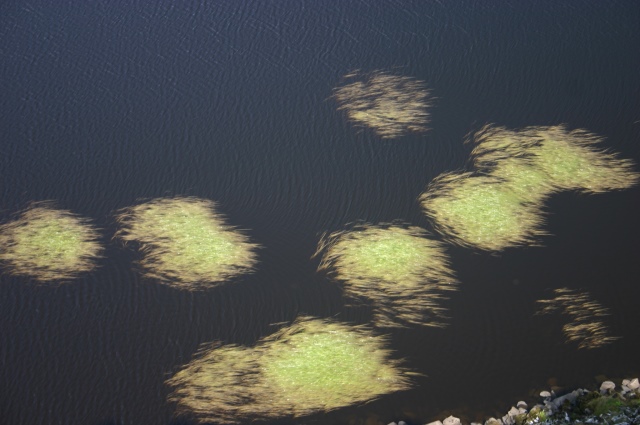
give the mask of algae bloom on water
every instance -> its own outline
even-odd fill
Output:
[[[542,227],[544,220],[542,210],[544,197],[540,193],[515,190],[498,177],[488,176],[478,176],[471,173],[451,173],[441,175],[432,182],[419,199],[427,216],[433,220],[436,228],[452,242],[461,246],[472,247],[490,251],[498,251],[514,246],[535,244],[538,237],[544,234]]]
[[[7,268],[10,273],[17,275],[30,276],[39,281],[44,282],[73,279],[82,273],[93,270],[96,266],[96,261],[101,255],[103,249],[98,242],[99,234],[87,220],[76,215],[69,211],[54,208],[52,202],[39,202],[33,204],[19,215],[17,219],[0,226],[0,260]]]
[[[627,188],[637,184],[640,176],[633,169],[633,163],[596,147],[601,138],[582,130],[569,131],[562,126],[550,127],[529,127],[515,132],[501,127],[486,126],[472,138],[476,146],[471,154],[473,164],[481,174],[464,173],[442,175],[432,182],[420,199],[424,211],[435,223],[436,228],[453,242],[460,245],[495,251],[514,246],[535,244],[538,237],[545,233],[540,229],[543,222],[542,209],[547,198],[555,192],[567,190],[578,190],[589,193],[594,193]]]
[[[222,346],[218,344],[205,347],[191,362],[166,382],[175,389],[169,398],[178,404],[178,413],[191,414],[200,422],[236,423],[248,418],[265,420],[283,417],[298,417],[331,410],[375,399],[382,395],[410,388],[409,372],[401,367],[399,361],[391,359],[391,351],[385,347],[386,339],[360,326],[351,326],[328,320],[302,317],[289,326],[261,340],[252,348],[234,345]]]
[[[634,165],[632,161],[620,158],[615,154],[600,148],[603,138],[581,129],[570,131],[565,126],[529,127],[519,130],[509,130],[503,127],[486,126],[474,136],[476,146],[472,153],[473,161],[476,166],[484,169],[500,168],[506,159],[519,158],[546,175],[546,184],[552,191],[577,190],[589,193],[599,193],[607,191],[624,189],[634,186],[640,179],[640,175],[633,170]]]
[[[366,225],[361,224],[348,231],[339,231],[322,238],[316,255],[324,251],[318,271],[326,271],[344,285],[345,293],[350,297],[372,301],[375,325],[385,327],[397,327],[409,324],[417,324],[427,326],[443,326],[444,307],[439,306],[445,292],[457,289],[457,283],[450,268],[443,244],[429,238],[426,231],[418,227],[395,224]]]
[[[431,105],[430,92],[422,81],[408,77],[389,74],[381,71],[376,71],[369,74],[364,74],[357,71],[345,76],[343,85],[334,89],[334,97],[339,104],[338,109],[346,112],[348,119],[358,125],[368,127],[375,131],[381,138],[394,138],[409,132],[423,132],[427,130],[426,125],[429,121],[429,115],[428,110]]]
[[[126,242],[137,242],[144,256],[140,263],[144,271],[145,276],[181,289],[194,290],[206,289],[243,273],[251,272],[256,263],[255,244],[250,243],[247,237],[226,223],[221,215],[216,212],[216,204],[209,200],[190,197],[178,197],[176,198],[160,198],[122,210],[117,217],[121,227],[115,235]]]

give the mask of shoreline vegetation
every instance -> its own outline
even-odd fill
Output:
[[[609,379],[601,382],[599,388],[586,389],[582,388],[560,394],[556,394],[553,390],[540,392],[538,402],[530,408],[526,401],[518,401],[504,416],[487,418],[482,422],[466,421],[452,415],[440,420],[424,423],[424,425],[584,425],[591,424],[628,425],[640,423],[640,384],[638,378],[621,380],[619,385]],[[398,421],[387,425],[417,425],[417,422]]]

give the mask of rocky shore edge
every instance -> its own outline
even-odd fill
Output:
[[[623,380],[619,388],[611,381],[604,381],[598,390],[577,389],[569,393],[558,396],[552,391],[543,391],[539,394],[543,401],[529,409],[526,402],[520,401],[514,406],[501,418],[489,418],[484,423],[472,422],[468,425],[566,425],[598,424],[625,425],[640,424],[640,383],[638,378]],[[450,415],[442,421],[438,420],[424,425],[463,425],[460,419]],[[410,425],[402,420],[397,423],[392,421],[389,425]]]

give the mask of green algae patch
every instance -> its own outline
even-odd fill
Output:
[[[377,326],[390,327],[399,327],[408,324],[416,324],[428,326],[443,326],[444,310],[440,305],[446,291],[457,290],[457,283],[450,268],[443,244],[430,238],[425,230],[417,227],[398,224],[381,224],[377,225],[361,224],[348,231],[339,231],[321,238],[316,255],[323,254],[318,270],[326,272],[333,278],[343,284],[346,296],[371,301],[374,312],[374,322]]]
[[[500,127],[486,126],[474,136],[475,147],[472,153],[473,162],[475,166],[485,170],[497,167],[507,158],[526,159],[530,165],[543,172],[547,177],[547,183],[553,191],[577,190],[589,193],[598,193],[629,188],[637,184],[640,178],[639,174],[633,170],[634,163],[602,148],[603,138],[582,129],[570,131],[563,126],[537,127],[529,127],[516,131]]]
[[[579,190],[590,193],[599,193],[614,190],[625,189],[637,184],[639,175],[633,171],[633,164],[630,160],[620,159],[615,155],[596,148],[601,141],[599,137],[582,130],[568,132],[564,128],[552,127],[539,132],[542,140],[539,146],[534,152],[534,163],[546,173],[556,187],[561,190]]]
[[[475,146],[471,154],[472,163],[476,169],[485,171],[493,169],[501,162],[507,159],[523,159],[530,158],[532,149],[533,151],[540,142],[534,127],[529,127],[522,130],[511,130],[504,127],[490,125],[486,125],[468,139],[468,143],[474,144]]]
[[[431,105],[430,93],[424,82],[408,77],[389,74],[381,71],[376,71],[367,74],[356,71],[346,75],[343,79],[343,84],[335,89],[333,96],[339,104],[338,110],[344,110],[348,119],[357,125],[370,128],[381,138],[393,138],[401,136],[409,132],[423,132],[427,130],[426,125],[429,121],[429,109]]]
[[[444,174],[435,179],[421,196],[420,201],[425,213],[434,223],[436,229],[454,244],[491,251],[498,251],[511,247],[536,244],[539,237],[546,233],[542,231],[544,204],[547,198],[557,192],[571,190],[594,193],[628,188],[638,183],[640,175],[633,171],[633,162],[599,148],[602,139],[583,130],[568,131],[564,126],[546,127],[530,127],[520,130],[509,130],[503,127],[486,126],[473,136],[472,141],[475,145],[470,157],[476,173]]]
[[[126,242],[137,242],[144,256],[140,262],[145,276],[181,289],[198,290],[209,288],[243,273],[251,272],[256,263],[255,244],[250,243],[246,236],[226,223],[222,215],[217,212],[215,203],[209,200],[188,197],[160,198],[122,210],[117,217],[120,227],[115,236]]]
[[[320,320],[308,320],[303,318],[287,328],[266,339],[267,348],[261,361],[266,384],[276,392],[286,396],[287,402],[294,406],[293,413],[297,415],[312,413],[317,410],[328,411],[360,402],[368,401],[393,391],[393,388],[408,388],[408,381],[397,367],[397,362],[390,360],[390,351],[384,348],[384,338],[374,336],[362,328],[352,327],[337,323]]]
[[[366,402],[401,389],[408,389],[411,385],[408,372],[400,366],[400,362],[391,358],[391,351],[386,348],[386,339],[360,326],[351,326],[328,320],[300,317],[292,324],[261,340],[253,347],[211,345],[204,348],[197,357],[167,382],[174,389],[169,400],[177,402],[179,413],[193,415],[200,423],[209,422],[237,423],[247,419],[271,420],[283,417],[298,417],[328,411],[358,403]]]
[[[417,226],[383,225],[358,225],[353,230],[336,232],[326,237],[324,246],[329,248],[323,258],[321,268],[331,267],[339,280],[352,282],[359,281],[368,282],[375,279],[380,279],[408,286],[429,277],[441,279],[450,274],[443,246],[439,242],[427,238],[427,232]]]
[[[472,247],[490,251],[499,251],[509,247],[535,244],[538,237],[544,234],[542,227],[544,220],[542,212],[543,200],[537,192],[531,193],[513,189],[500,178],[488,176],[476,176],[470,173],[450,174],[441,175],[433,181],[419,199],[424,212],[434,223],[437,230],[453,243],[467,247]]]
[[[192,416],[202,423],[206,422],[237,423],[246,415],[257,415],[268,416],[271,410],[268,404],[257,399],[254,391],[261,387],[259,358],[262,352],[252,348],[235,345],[223,345],[219,343],[205,344],[191,361],[166,382],[173,390],[169,397],[169,401],[176,402],[178,413]]]
[[[541,205],[555,190],[548,176],[544,171],[532,164],[532,161],[521,158],[509,158],[499,162],[488,174],[488,176],[499,179],[503,186],[520,198],[530,203]]]
[[[0,260],[11,274],[33,277],[37,281],[46,282],[72,279],[95,268],[103,250],[98,242],[99,234],[89,221],[76,215],[69,211],[54,208],[52,202],[42,202],[33,204],[15,220],[0,226]]]

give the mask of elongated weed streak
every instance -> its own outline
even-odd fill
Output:
[[[568,342],[577,342],[579,349],[589,349],[598,348],[609,344],[620,338],[610,336],[608,329],[601,317],[609,316],[609,311],[598,302],[593,300],[588,292],[582,292],[565,288],[554,289],[555,297],[551,299],[538,301],[541,307],[536,314],[547,314],[558,312],[570,318],[570,322],[563,325],[563,332]]]

